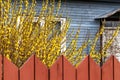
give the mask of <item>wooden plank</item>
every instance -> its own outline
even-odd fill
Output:
[[[120,63],[114,56],[114,80],[120,80]]]
[[[77,68],[77,80],[88,80],[88,55],[81,63]]]
[[[40,58],[35,57],[35,80],[48,80],[48,67],[47,69],[46,65],[43,64],[39,59]]]
[[[5,57],[4,58],[4,69],[3,67],[4,71],[4,80],[18,80],[18,67],[11,62]]]
[[[114,80],[113,77],[113,59],[114,59],[112,55],[104,64],[102,67],[102,80]]]
[[[20,69],[20,80],[34,80],[34,55],[32,55],[22,66]]]
[[[64,74],[64,79],[61,80],[76,80],[76,69],[64,56],[63,58],[63,63],[64,61],[63,68],[63,72],[64,70],[63,76]]]
[[[0,80],[2,80],[2,55],[0,53]]]
[[[60,56],[56,62],[50,67],[50,80],[63,80],[63,74],[62,76],[63,72],[62,69],[63,71],[63,63],[62,65],[63,56]]]
[[[99,65],[97,64],[96,63],[91,57],[89,57],[90,65],[89,70],[90,68],[90,72],[89,77],[90,75],[90,80],[101,80],[101,69]]]

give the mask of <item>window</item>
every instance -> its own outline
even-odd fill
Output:
[[[105,26],[106,27],[115,27],[119,25],[120,23],[120,21],[106,21]]]
[[[66,20],[66,18],[55,18],[54,22],[53,20],[52,23],[56,23],[56,27],[53,29],[51,33],[54,33],[49,36],[52,37],[56,30],[56,35],[60,35],[58,34],[61,33],[64,27]],[[66,35],[61,42],[61,53],[65,51],[66,49]],[[40,21],[40,26],[43,26],[45,23],[44,16]],[[17,28],[20,24],[20,17],[18,17],[17,24]],[[33,23],[36,23],[38,19],[38,17],[34,17]]]
[[[116,12],[118,13],[113,14],[115,15],[108,16],[110,17],[105,18],[105,27],[115,27],[119,25],[120,23],[120,18],[119,20],[120,14],[120,13]]]
[[[102,16],[101,16],[100,20],[101,18],[101,24],[103,20],[105,26],[103,27],[105,27],[104,34],[103,32],[101,40],[102,48],[104,46],[106,42],[112,38],[114,36],[112,36],[114,32],[117,28],[118,25],[119,27],[120,23],[120,9],[116,10]],[[113,42],[109,48],[108,48],[106,52],[108,58],[112,53],[113,56],[114,54],[119,61],[120,61],[120,33],[118,33],[117,37],[115,37]],[[107,59],[105,58],[104,58],[105,60]],[[101,25],[103,25],[102,23]]]

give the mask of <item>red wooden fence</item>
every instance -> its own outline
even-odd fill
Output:
[[[97,64],[95,62],[91,57],[87,56],[80,64],[76,69],[64,56],[60,56],[56,62],[49,68],[48,68],[34,55],[33,55],[19,68],[14,65],[14,64],[4,57],[3,58],[0,54],[0,80],[120,80],[120,64],[117,59],[113,56],[112,56],[106,61],[102,67],[101,67]]]

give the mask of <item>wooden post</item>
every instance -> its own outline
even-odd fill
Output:
[[[102,44],[103,40],[103,34],[101,34],[100,37],[100,50],[101,56],[100,65],[101,67],[103,63],[103,59],[104,59],[102,55],[102,54],[103,42]],[[105,28],[105,19],[100,19],[100,27],[101,29],[103,25]]]

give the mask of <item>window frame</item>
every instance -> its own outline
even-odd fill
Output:
[[[61,25],[61,29],[60,27],[61,33],[64,28],[66,22],[66,18],[61,17],[63,18],[57,18],[56,16],[55,21],[60,21]],[[66,50],[66,35],[61,42],[61,53],[65,52]],[[17,29],[20,24],[20,18],[22,17],[18,16],[16,25]],[[39,25],[41,26],[45,24],[45,19],[44,21],[45,17],[42,17],[42,19],[40,19],[41,24]],[[33,22],[37,22],[37,21],[39,17],[34,17]]]
[[[66,18],[61,17],[63,18],[57,18],[56,16],[55,21],[60,21],[61,25],[61,29],[60,27],[61,33],[64,28],[65,22],[66,22]],[[66,48],[66,35],[61,42],[61,53],[65,52]],[[41,24],[39,25],[44,25],[45,23],[44,17],[40,20]],[[39,17],[34,17],[34,18],[33,22],[37,22],[38,18]]]

